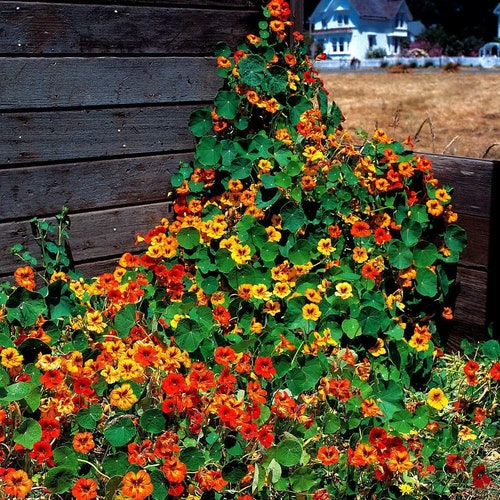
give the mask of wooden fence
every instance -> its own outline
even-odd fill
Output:
[[[195,142],[187,127],[189,114],[201,105],[212,101],[221,84],[215,69],[214,47],[222,39],[234,49],[257,24],[257,2],[249,0],[143,0],[34,2],[0,1],[0,279],[10,275],[19,262],[9,254],[12,244],[30,242],[29,219],[35,216],[46,217],[58,213],[63,205],[69,207],[72,221],[71,244],[76,263],[94,273],[99,273],[124,250],[133,246],[135,233],[147,230],[170,211],[166,196],[169,189],[169,176],[181,161],[191,157]]]
[[[10,277],[19,263],[10,253],[10,247],[19,242],[34,250],[29,221],[34,216],[49,217],[59,212],[63,205],[69,207],[72,224],[70,244],[76,264],[88,277],[113,268],[117,257],[133,247],[135,233],[146,231],[171,211],[167,196],[170,175],[182,161],[192,157],[194,141],[187,128],[189,114],[204,103],[211,102],[221,83],[215,75],[214,48],[217,41],[224,40],[234,48],[249,32],[255,31],[257,11],[253,0],[127,0],[86,2],[60,0],[51,2],[0,1],[0,280]],[[460,287],[451,339],[452,345],[464,336],[483,337],[491,321],[498,325],[498,307],[493,301],[493,288],[499,277],[498,247],[492,215],[498,208],[499,162],[429,155],[434,164],[437,178],[454,187],[454,207],[460,216],[459,223],[467,230],[469,243],[459,265],[457,277]],[[303,10],[300,0],[292,1],[299,25]]]

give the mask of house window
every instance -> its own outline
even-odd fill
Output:
[[[347,14],[339,13],[337,16],[337,24],[341,26],[342,25],[348,25],[349,23],[349,15]]]
[[[369,49],[374,49],[372,48],[376,47],[376,35],[368,35],[368,39]]]
[[[348,14],[344,14],[344,24],[347,25],[349,24],[349,18]]]
[[[405,22],[405,17],[402,15],[398,15],[396,18],[396,28],[404,28]]]
[[[345,50],[345,42],[343,37],[342,36],[339,40],[339,52],[344,52]]]
[[[332,48],[332,52],[337,52],[337,40],[336,38],[332,38],[331,40]]]

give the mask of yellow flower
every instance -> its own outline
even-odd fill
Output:
[[[345,300],[351,297],[353,297],[352,291],[352,287],[349,283],[345,282],[340,282],[342,283],[339,283],[335,286],[336,290],[335,295],[340,297],[341,299]]]
[[[376,344],[372,347],[367,350],[374,356],[377,357],[382,355],[387,353],[385,352],[387,352],[384,346],[384,342],[381,338],[377,338]]]
[[[323,255],[328,256],[336,250],[336,249],[337,248],[333,247],[332,242],[330,238],[327,238],[319,240],[317,247],[318,252],[319,252]]]
[[[8,369],[15,368],[21,366],[23,361],[23,356],[18,352],[16,348],[12,347],[6,347],[1,352],[1,365]]]
[[[402,494],[408,494],[412,492],[413,491],[413,487],[409,484],[405,483],[398,486]]]
[[[463,441],[472,440],[476,440],[477,436],[470,428],[466,426],[462,426],[459,431],[458,434],[459,439]]]
[[[368,254],[366,248],[357,246],[353,249],[353,253],[352,257],[354,261],[358,263],[362,263],[368,260]]]
[[[246,264],[252,257],[251,253],[251,249],[249,245],[243,245],[237,244],[230,250],[231,254],[231,258],[238,264]]]
[[[88,311],[85,315],[85,320],[87,329],[96,333],[101,333],[106,329],[106,324],[103,319],[102,313],[99,311]]]
[[[110,394],[110,404],[124,410],[131,408],[138,400],[137,396],[134,393],[130,384],[125,383],[118,387],[112,390]]]
[[[448,399],[444,394],[441,388],[432,388],[428,394],[427,403],[432,407],[438,410],[445,408],[448,403]]]
[[[304,319],[308,320],[317,321],[321,315],[322,314],[317,305],[313,303],[307,303],[309,304],[305,304],[302,308],[302,315]]]

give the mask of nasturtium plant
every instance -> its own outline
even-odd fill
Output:
[[[498,497],[500,478],[498,451],[500,347],[496,340],[463,344],[463,353],[445,353],[444,343],[456,293],[456,264],[467,242],[452,203],[452,187],[439,184],[428,158],[412,152],[410,142],[398,143],[381,130],[357,132],[359,144],[343,126],[343,113],[326,92],[300,32],[294,30],[288,1],[264,1],[261,22],[234,51],[225,42],[216,45],[216,71],[225,81],[212,104],[192,113],[188,125],[198,144],[192,162],[183,162],[172,177],[173,215],[137,238],[134,252],[125,252],[114,268],[91,279],[70,268],[67,247],[68,209],[56,218],[57,226],[34,218],[34,234],[43,253],[40,262],[18,244],[12,251],[25,262],[14,274],[15,284],[0,284],[0,495],[5,498],[202,500],[327,499],[446,499],[471,498],[478,490]]]

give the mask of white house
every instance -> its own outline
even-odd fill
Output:
[[[409,26],[413,19],[405,0],[321,0],[309,19],[310,31],[316,45],[321,47],[328,57],[335,59],[354,59],[362,60],[367,58],[367,54],[374,51],[390,56],[400,54],[402,42],[410,37]]]

